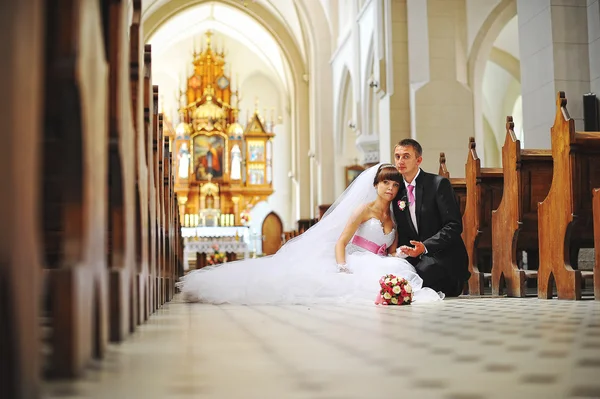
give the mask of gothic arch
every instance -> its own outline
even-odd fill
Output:
[[[516,0],[501,0],[499,4],[491,11],[479,30],[474,41],[468,60],[468,72],[469,86],[473,92],[474,116],[474,122],[476,141],[483,145],[485,141],[482,99],[483,97],[483,79],[486,66],[492,52],[493,44],[502,30],[517,14]],[[482,158],[484,163],[486,158]]]
[[[306,155],[309,151],[310,146],[309,89],[307,83],[307,65],[296,42],[285,25],[267,9],[259,3],[253,3],[252,7],[245,7],[239,2],[232,0],[223,0],[222,3],[250,16],[261,25],[273,38],[278,45],[291,71],[290,88],[293,109],[291,121],[292,139],[292,172],[295,177],[296,185],[293,195],[298,218],[311,215],[309,191],[311,182],[310,175],[309,160]],[[155,31],[169,19],[193,6],[211,2],[211,0],[171,0],[155,9],[145,17],[143,23],[144,41],[148,40]]]
[[[296,3],[300,22],[304,27],[303,31],[309,57],[309,96],[314,99],[320,99],[319,103],[315,100],[310,104],[311,118],[311,155],[315,155],[311,158],[311,212],[315,211],[318,204],[331,203],[335,200],[334,193],[334,164],[333,160],[334,146],[334,139],[331,133],[334,128],[334,120],[333,105],[333,89],[332,80],[333,74],[330,62],[332,51],[336,44],[333,38],[332,28],[336,25],[328,17],[322,2],[318,2],[319,6],[313,6],[314,2],[310,0],[301,0]]]

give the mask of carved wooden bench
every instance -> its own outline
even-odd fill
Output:
[[[469,269],[471,276],[468,282],[469,295],[483,295],[484,285],[491,276],[491,272],[492,227],[491,223],[492,211],[498,207],[502,196],[503,182],[502,168],[482,168],[476,150],[475,138],[469,138],[469,151],[465,168],[466,192],[466,205],[463,217],[463,231],[462,235],[469,257]],[[490,270],[480,270],[481,267]]]
[[[503,294],[503,283],[506,284],[507,296],[526,297],[526,285],[527,279],[537,279],[537,270],[538,248],[538,202],[544,199],[548,193],[552,180],[553,161],[551,150],[522,150],[514,132],[514,124],[511,116],[507,117],[505,142],[502,151],[502,161],[504,181],[502,198],[499,207],[492,213],[492,238],[493,250],[492,257],[493,261],[492,270],[492,295]],[[528,270],[524,270],[518,266],[519,255],[524,249],[528,255]]]
[[[556,102],[556,116],[551,132],[552,153],[554,164],[552,184],[547,197],[539,204],[538,211],[539,223],[540,261],[538,277],[538,298],[551,298],[553,293],[552,281],[556,282],[556,288],[559,299],[581,299],[582,279],[593,280],[594,273],[589,271],[580,271],[575,268],[579,248],[594,246],[592,206],[592,189],[600,186],[600,132],[576,132],[574,120],[570,118],[566,105],[567,101],[564,92],[558,92]],[[596,276],[599,265],[595,264]]]
[[[594,237],[595,258],[593,279],[594,289],[594,296],[596,300],[600,300],[600,188],[595,188],[593,192],[593,203]]]

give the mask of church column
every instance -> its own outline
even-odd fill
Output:
[[[297,117],[292,118],[295,128],[295,147],[294,161],[296,183],[293,187],[295,191],[294,196],[296,201],[295,206],[296,212],[295,222],[299,219],[307,219],[311,217],[311,206],[312,202],[311,195],[311,160],[309,156],[310,146],[310,138],[308,133],[310,128],[308,117],[309,112],[308,91],[308,85],[304,77],[296,77],[297,86],[296,101],[295,108]]]
[[[524,146],[528,148],[550,148],[550,129],[554,120],[556,91],[565,91],[569,102],[568,106],[571,117],[575,119],[577,130],[583,130],[583,116],[582,95],[590,91],[590,58],[588,37],[587,14],[588,8],[586,0],[570,0],[567,5],[557,0],[539,0],[534,2],[527,0],[517,0],[517,7],[519,18],[519,48],[521,64],[521,74],[523,109]]]
[[[420,142],[424,150],[423,169],[434,174],[438,169],[439,152],[445,152],[448,160],[447,166],[452,176],[464,176],[464,165],[467,151],[468,137],[474,136],[473,113],[473,95],[467,84],[467,27],[466,0],[407,0],[408,26],[408,44],[410,91],[411,136]]]
[[[596,93],[597,96],[600,96],[600,0],[588,1],[587,13],[588,23],[588,38],[589,48],[590,70],[590,87],[592,92]]]
[[[379,89],[386,93],[379,102],[380,129],[380,137],[379,144],[380,160],[384,162],[392,159],[392,153],[397,142],[404,138],[410,137],[410,117],[408,57],[407,0],[386,0],[380,13],[383,17],[382,31],[384,60],[375,66],[374,77],[379,76]],[[380,96],[380,91],[375,94]]]

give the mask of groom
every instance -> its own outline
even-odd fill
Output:
[[[414,139],[404,139],[397,144],[394,150],[395,166],[403,176],[404,182],[392,204],[398,231],[398,254],[405,257],[415,267],[425,286],[445,293],[447,297],[460,296],[465,282],[469,277],[467,252],[461,237],[462,223],[459,206],[449,180],[441,176],[428,173],[418,168],[422,161],[422,146]]]

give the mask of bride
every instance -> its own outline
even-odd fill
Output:
[[[390,205],[404,179],[392,164],[378,164],[361,173],[331,207],[320,221],[301,235],[289,241],[274,255],[256,259],[243,260],[207,267],[187,273],[177,285],[186,300],[217,304],[298,304],[356,302],[373,303],[379,291],[379,279],[386,274],[393,274],[406,279],[412,287],[414,303],[442,300],[443,294],[422,286],[422,280],[408,261],[396,256],[397,237],[394,219]]]

